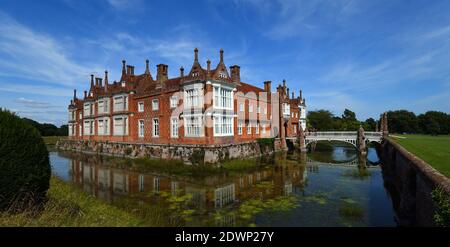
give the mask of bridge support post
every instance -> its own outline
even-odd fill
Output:
[[[360,154],[365,156],[367,153],[367,149],[366,145],[364,129],[363,129],[361,125],[358,130],[357,137],[357,148]]]
[[[302,153],[306,153],[307,151],[305,141],[305,135],[301,126],[300,125],[298,139],[300,152]]]

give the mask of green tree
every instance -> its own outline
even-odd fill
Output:
[[[412,112],[405,110],[397,110],[395,111],[391,111],[387,112],[388,124],[388,126],[389,132],[394,133],[416,133],[420,132],[419,126],[418,124],[418,120],[415,114]]]
[[[326,110],[319,110],[315,111],[312,111],[308,112],[307,118],[307,122],[308,122],[311,128],[321,131],[333,130],[333,115],[330,111]]]
[[[418,123],[422,133],[431,134],[450,134],[450,115],[446,113],[442,112],[434,111],[429,111],[424,114],[420,114],[418,117]]]
[[[364,121],[363,126],[364,130],[369,131],[375,131],[377,123],[376,122],[373,118],[369,118]]]
[[[51,172],[48,152],[43,140],[37,129],[30,124],[13,114],[0,108],[0,191],[0,210],[9,209],[14,205],[14,209],[19,209],[30,204],[39,203],[43,200],[49,187],[49,183]]]

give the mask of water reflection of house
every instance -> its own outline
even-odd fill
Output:
[[[71,165],[72,181],[82,187],[87,192],[106,201],[110,202],[120,197],[132,194],[143,203],[149,202],[149,196],[164,191],[174,196],[181,195],[188,193],[192,195],[191,204],[198,208],[220,208],[238,202],[242,202],[254,198],[268,199],[273,197],[291,195],[294,191],[293,187],[302,187],[305,180],[305,167],[292,162],[288,162],[282,165],[272,166],[235,175],[220,174],[199,179],[186,176],[170,176],[154,173],[141,172],[125,168],[117,168],[99,159],[83,159],[83,161],[72,159]]]

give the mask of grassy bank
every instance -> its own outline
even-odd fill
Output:
[[[0,213],[0,226],[137,226],[142,223],[137,217],[127,212],[110,205],[104,203],[78,189],[55,178],[51,178],[51,184],[48,193],[48,201],[42,211],[38,212],[30,211],[18,214]]]
[[[48,145],[56,145],[56,143],[59,139],[63,138],[67,138],[64,136],[45,136],[41,137],[43,138],[45,144]]]
[[[425,161],[436,169],[444,175],[450,178],[450,135],[435,136],[423,135],[395,135],[391,138],[394,140],[405,148],[409,151]]]

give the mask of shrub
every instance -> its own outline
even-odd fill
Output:
[[[257,141],[258,145],[259,144],[261,152],[264,153],[268,151],[270,151],[268,152],[274,151],[274,143],[275,139],[273,138],[258,138]],[[267,149],[269,150],[266,150]]]
[[[0,191],[0,210],[10,209],[11,210],[18,210],[28,205],[39,203],[44,199],[49,186],[51,171],[47,149],[37,129],[24,121],[14,114],[0,108]]]
[[[449,227],[450,225],[450,200],[448,196],[444,191],[442,188],[438,187],[432,191],[432,199],[435,204],[437,208],[437,209],[434,215],[434,220],[437,226],[445,227]]]

